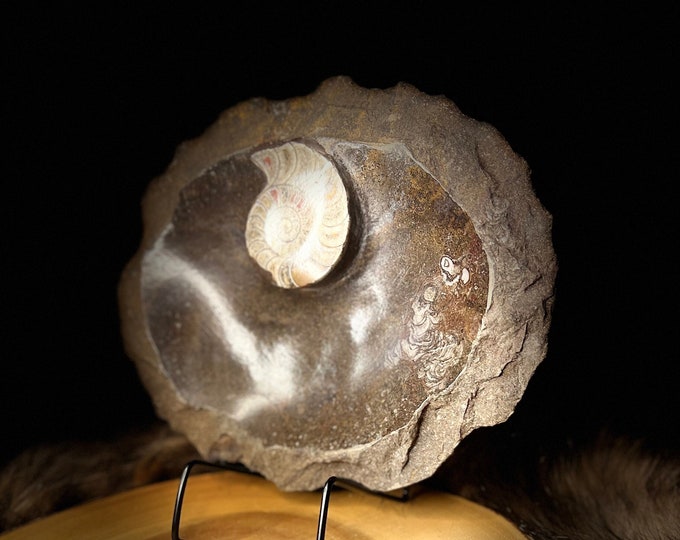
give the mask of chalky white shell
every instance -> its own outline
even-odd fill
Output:
[[[275,284],[283,288],[297,288],[317,282],[325,277],[340,259],[347,241],[350,223],[347,192],[336,168],[331,161],[305,144],[290,142],[280,146],[259,151],[252,155],[251,159],[267,176],[267,184],[258,196],[248,215],[245,236],[248,253],[260,266],[271,274]]]

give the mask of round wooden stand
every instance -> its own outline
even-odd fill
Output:
[[[259,477],[232,472],[219,472],[192,476],[185,494],[180,531],[181,540],[244,539],[315,539],[320,501],[320,493],[289,493],[280,491],[271,483]],[[457,496],[425,490],[405,503],[362,492],[338,489],[333,492],[329,506],[326,536],[327,540],[398,538],[420,539],[511,540],[526,540],[516,527],[502,517],[488,509]],[[0,536],[1,540],[56,539],[147,540],[170,539],[172,518],[177,486],[177,481],[169,481],[133,490],[88,503],[33,522]]]

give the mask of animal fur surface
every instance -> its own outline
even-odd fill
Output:
[[[453,492],[493,509],[514,523],[530,539],[609,540],[661,540],[680,539],[680,459],[673,453],[646,448],[644,442],[604,433],[589,441],[575,443],[568,440],[543,446],[533,437],[516,432],[510,433],[503,426],[478,431],[467,438],[433,480],[437,487]]]
[[[76,505],[80,503],[167,479],[178,478],[186,462],[200,457],[185,437],[160,424],[137,430],[117,439],[85,442],[72,441],[35,447],[25,451],[4,467],[0,474],[0,531],[11,529],[33,520]]]
[[[557,451],[546,451],[518,434],[510,434],[501,427],[479,430],[464,440],[452,457],[431,480],[431,486],[458,494],[493,509],[513,522],[529,539],[600,539],[661,540],[680,539],[680,459],[645,449],[643,443],[605,435],[580,447],[567,444]],[[9,530],[32,520],[86,501],[154,482],[178,477],[187,461],[199,457],[188,441],[162,424],[114,440],[83,443],[62,443],[27,450],[7,465],[0,475],[0,530]]]

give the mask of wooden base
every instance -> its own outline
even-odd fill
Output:
[[[320,500],[320,493],[285,493],[263,478],[232,472],[220,472],[191,476],[185,495],[180,534],[183,540],[242,539],[315,539]],[[491,510],[454,495],[430,491],[421,492],[405,503],[362,492],[336,489],[331,496],[326,533],[327,540],[398,538],[420,539],[511,540],[526,540],[516,527]],[[88,503],[50,516],[1,535],[0,540],[58,539],[145,540],[170,540],[172,516],[178,481],[169,481],[148,486]]]

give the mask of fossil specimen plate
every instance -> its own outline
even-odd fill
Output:
[[[471,430],[503,421],[510,415],[546,349],[556,265],[550,238],[551,219],[532,192],[526,165],[491,126],[466,117],[446,98],[428,96],[403,83],[387,91],[362,89],[346,78],[333,78],[309,96],[276,102],[256,98],[226,111],[199,139],[182,145],[168,170],[151,184],[144,201],[145,232],[141,247],[124,271],[120,287],[122,327],[127,348],[160,415],[188,436],[206,458],[242,462],[287,490],[318,489],[330,475],[349,478],[380,491],[412,484],[430,476]]]

